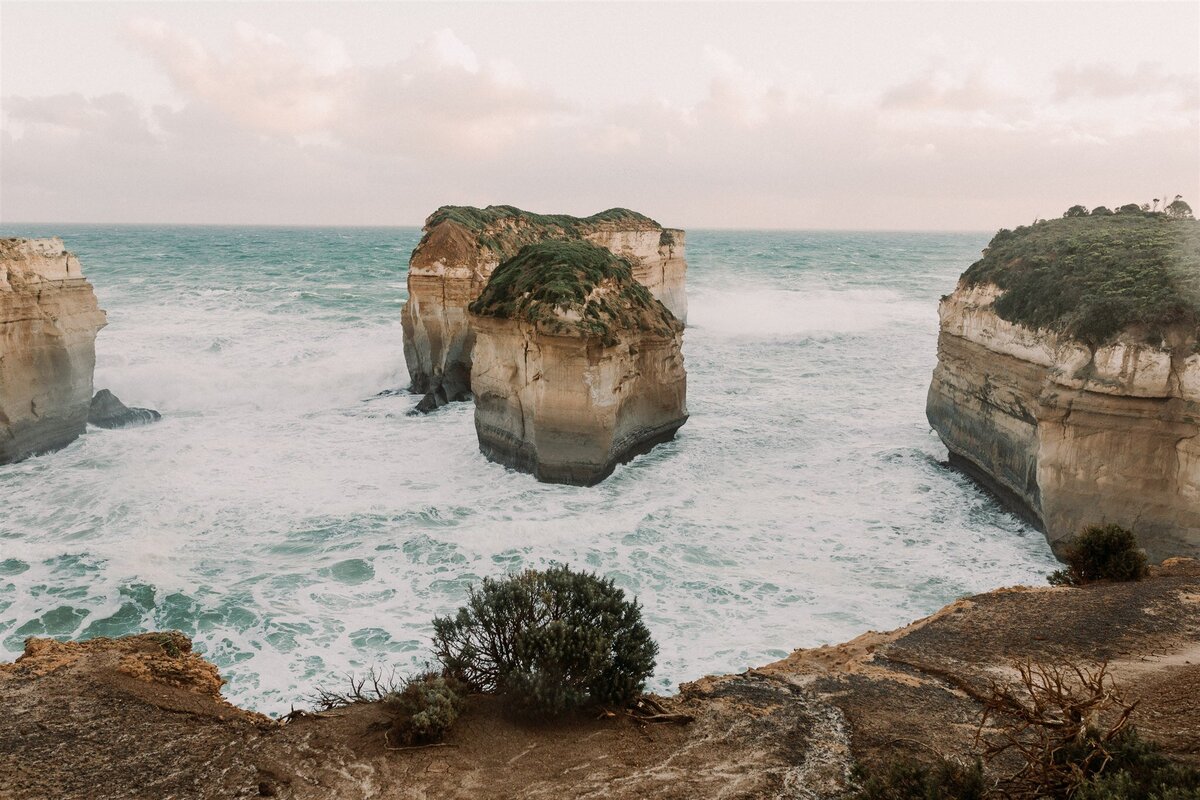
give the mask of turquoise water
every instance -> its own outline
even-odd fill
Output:
[[[691,418],[675,441],[631,462],[594,489],[544,485],[485,461],[477,451],[469,404],[457,404],[427,417],[406,416],[417,398],[392,391],[406,385],[399,316],[416,229],[3,226],[0,235],[60,235],[79,256],[110,319],[97,341],[96,385],[165,414],[158,425],[124,431],[90,431],[66,450],[0,468],[0,658],[16,657],[26,636],[90,637],[178,627],[223,670],[229,698],[266,712],[285,712],[314,688],[374,665],[413,669],[429,659],[430,619],[459,605],[471,581],[554,561],[599,570],[640,598],[661,651],[653,688],[663,690],[706,673],[741,670],[807,646],[901,625],[965,594],[1021,582],[1039,582],[1055,563],[1043,539],[942,464],[946,453],[924,420],[924,398],[936,354],[936,304],[987,241],[987,234],[688,232],[690,325],[685,338]]]

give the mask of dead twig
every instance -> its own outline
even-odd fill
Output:
[[[652,708],[656,712],[661,714],[665,713],[669,713],[665,707],[655,699],[649,696],[644,696],[637,701],[640,704],[644,704]]]
[[[1014,664],[1019,676],[1015,687],[993,681],[975,737],[986,761],[992,762],[1004,754],[1014,754],[1021,767],[1001,781],[1005,797],[1022,800],[1048,796],[1069,797],[1089,776],[1102,772],[1111,759],[1110,746],[1126,729],[1137,702],[1129,702],[1110,676],[1107,661],[1092,669],[1071,665],[1056,667],[1030,662]],[[985,737],[989,721],[995,725]]]
[[[643,715],[630,712],[629,716],[639,722],[648,723],[663,723],[686,724],[693,722],[694,718],[692,715],[680,713],[655,714]]]
[[[444,747],[456,747],[459,745],[452,743],[433,743],[429,744],[397,747],[385,744],[385,749],[391,751],[404,751],[435,748]]]

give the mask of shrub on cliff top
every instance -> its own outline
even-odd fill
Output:
[[[526,246],[494,270],[480,296],[468,306],[477,315],[529,321],[542,326],[549,333],[598,335],[606,345],[614,344],[617,330],[653,331],[665,336],[671,335],[679,325],[675,317],[640,284],[633,277],[631,263],[608,250],[583,240],[549,240]]]
[[[453,679],[431,672],[406,681],[402,689],[383,697],[384,707],[392,715],[392,725],[385,735],[389,744],[408,746],[440,742],[452,727],[462,710],[464,703],[460,688]]]
[[[620,208],[607,209],[587,217],[577,217],[561,214],[537,214],[507,205],[493,205],[482,209],[468,206],[443,206],[433,213],[426,221],[424,242],[435,226],[447,222],[455,222],[473,232],[478,246],[495,254],[501,259],[510,258],[521,246],[546,238],[577,240],[606,223],[621,223],[643,228],[660,229],[660,225],[651,218],[628,209]]]
[[[624,208],[611,208],[586,217],[577,217],[560,214],[539,214],[522,210],[510,205],[492,205],[481,209],[469,206],[443,206],[429,216],[426,222],[427,227],[448,221],[454,221],[473,230],[479,230],[506,219],[519,220],[542,226],[560,228],[568,232],[577,233],[579,228],[606,222],[637,222],[659,227],[657,222],[643,214]]]
[[[1099,580],[1130,581],[1139,580],[1148,574],[1147,556],[1138,548],[1135,534],[1117,525],[1089,526],[1065,547],[1062,557],[1068,568],[1056,571],[1047,578],[1052,585],[1077,586]]]
[[[900,758],[888,764],[885,770],[874,773],[859,769],[854,777],[860,788],[851,795],[852,800],[982,800],[989,796],[989,789],[985,781],[981,762],[977,760],[968,767],[947,759],[941,759],[931,768],[910,759]]]
[[[435,652],[449,674],[476,691],[502,694],[519,710],[551,715],[594,704],[624,704],[636,697],[654,668],[657,648],[641,619],[641,609],[608,579],[560,566],[541,571],[530,570],[501,580],[484,579],[480,587],[471,587],[467,604],[453,617],[435,619]]]
[[[1136,729],[1131,726],[1105,745],[1105,751],[1109,759],[1102,771],[1080,785],[1072,800],[1200,800],[1200,770],[1170,761],[1157,747],[1141,738]],[[1071,759],[1074,753],[1065,752],[1062,758]],[[1089,731],[1088,735],[1094,737],[1095,731]]]
[[[1127,328],[1138,328],[1148,341],[1159,342],[1168,328],[1182,325],[1200,336],[1200,222],[1141,212],[1137,207],[1112,215],[1072,216],[998,232],[982,255],[962,276],[967,285],[993,283],[1005,291],[995,302],[996,313],[1003,319],[1030,327],[1057,330],[1094,345],[1105,343]]]

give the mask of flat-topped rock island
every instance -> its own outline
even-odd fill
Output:
[[[464,206],[444,206],[427,218],[423,235],[410,260],[407,282],[409,296],[402,311],[405,356],[413,392],[425,395],[417,410],[430,411],[448,402],[468,399],[471,389],[471,355],[475,337],[468,320],[467,306],[479,296],[496,266],[514,256],[525,245],[548,240],[581,240],[602,247],[630,261],[634,279],[643,285],[681,321],[686,321],[684,231],[665,228],[646,216],[627,209],[613,208],[588,217],[536,214],[510,206],[489,206],[482,209]]]

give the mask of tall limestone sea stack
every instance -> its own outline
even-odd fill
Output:
[[[683,324],[634,277],[634,264],[604,248],[583,240],[549,241],[527,245],[497,267],[479,298],[470,305],[470,324],[475,337],[471,382],[476,401],[475,419],[481,450],[493,460],[550,482],[592,485],[609,475],[616,465],[670,438],[686,420],[686,378],[681,350]]]
[[[412,254],[408,275],[408,299],[402,311],[405,355],[413,392],[425,395],[417,409],[425,412],[451,401],[466,399],[470,391],[471,357],[474,340],[466,307],[480,295],[494,269],[526,245],[547,240],[583,240],[607,249],[631,262],[634,276],[681,321],[686,319],[684,231],[666,229],[648,217],[626,209],[612,209],[587,217],[533,214],[510,206],[467,207],[446,205],[426,220],[423,237]]]
[[[96,334],[106,323],[105,313],[99,309],[91,284],[83,277],[78,259],[64,249],[61,239],[0,239],[0,465],[65,446],[85,431],[92,397]]]
[[[938,362],[928,396],[927,417],[949,450],[951,461],[987,484],[1042,529],[1055,549],[1089,524],[1115,523],[1131,529],[1152,558],[1200,555],[1200,291],[1200,222],[1138,211],[1135,205],[1115,214],[1099,209],[996,234],[981,258],[964,273],[955,291],[941,301]]]

